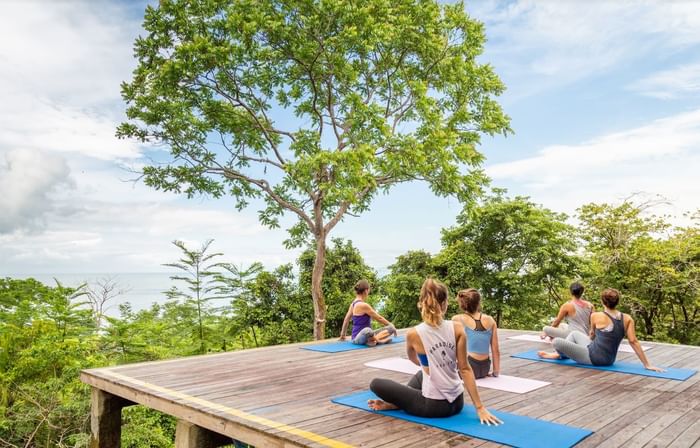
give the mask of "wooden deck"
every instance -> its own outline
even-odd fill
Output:
[[[93,387],[93,415],[96,405],[95,393],[100,391],[174,415],[181,420],[260,447],[408,447],[494,447],[499,445],[428,427],[333,404],[329,398],[367,389],[372,377],[387,377],[406,383],[408,375],[364,367],[363,362],[404,354],[404,344],[331,354],[302,350],[296,344],[83,371],[80,379]],[[551,382],[551,385],[526,394],[517,394],[481,388],[479,392],[486,407],[593,430],[593,434],[576,447],[700,447],[700,372],[684,382],[547,364],[512,358],[510,354],[536,348],[538,343],[505,339],[522,331],[499,330],[502,354],[502,373]],[[659,365],[700,369],[700,347],[647,343],[653,347],[646,352],[653,363]],[[617,359],[635,361],[635,354],[621,353]]]

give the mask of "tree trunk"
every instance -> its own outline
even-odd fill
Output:
[[[256,347],[260,347],[259,346],[255,330],[254,326],[251,326],[251,330],[253,335],[254,341]]]
[[[653,320],[653,316],[650,313],[648,314],[645,313],[643,316],[645,325],[646,332],[648,336],[653,336],[654,332]]]
[[[326,307],[322,289],[322,282],[326,260],[326,246],[325,244],[326,234],[316,235],[316,253],[311,282],[311,289],[314,311],[313,335],[315,340],[320,340],[325,338],[325,329]]]

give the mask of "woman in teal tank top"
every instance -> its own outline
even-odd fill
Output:
[[[464,313],[453,316],[452,320],[461,323],[464,327],[467,337],[468,360],[477,379],[491,375],[497,377],[500,372],[500,352],[499,348],[496,322],[493,318],[481,312],[481,297],[479,292],[473,288],[460,291],[457,296],[458,304]],[[489,373],[493,362],[493,371]],[[492,358],[488,355],[491,351]]]

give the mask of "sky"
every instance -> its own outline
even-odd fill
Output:
[[[124,118],[124,104],[120,96],[120,82],[129,80],[135,65],[131,46],[142,30],[144,1],[3,0],[0,10],[0,275],[150,272],[166,270],[162,265],[179,256],[171,241],[178,239],[194,244],[213,237],[215,249],[237,265],[260,261],[270,267],[294,261],[299,251],[283,249],[284,229],[270,230],[258,224],[256,207],[237,212],[231,199],[187,198],[156,191],[136,181],[129,168],[144,163],[147,148],[115,137],[115,128]],[[576,208],[588,202],[619,202],[635,193],[647,198],[661,195],[671,204],[660,211],[677,216],[700,207],[700,12],[700,3],[693,1],[473,1],[465,6],[470,15],[484,23],[488,40],[480,61],[491,64],[508,88],[498,100],[511,119],[512,136],[483,139],[480,151],[486,155],[484,166],[494,186],[507,188],[512,195],[525,195],[548,208],[574,216]],[[338,225],[331,236],[351,239],[370,265],[381,271],[407,250],[440,250],[440,229],[453,225],[461,206],[457,200],[434,197],[426,186],[416,183],[395,187],[389,195],[376,198],[370,211],[358,218],[350,217]]]

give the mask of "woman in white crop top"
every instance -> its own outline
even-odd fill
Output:
[[[472,370],[467,360],[467,337],[461,324],[443,319],[448,305],[448,292],[446,286],[428,277],[422,286],[418,305],[424,322],[408,331],[406,342],[408,358],[422,369],[405,385],[386,379],[373,379],[369,387],[380,399],[368,401],[368,405],[375,410],[401,409],[410,414],[425,417],[446,417],[457,414],[462,410],[464,403],[463,394],[465,387],[477,411],[481,423],[498,424],[502,422],[484,407],[480,399]]]

